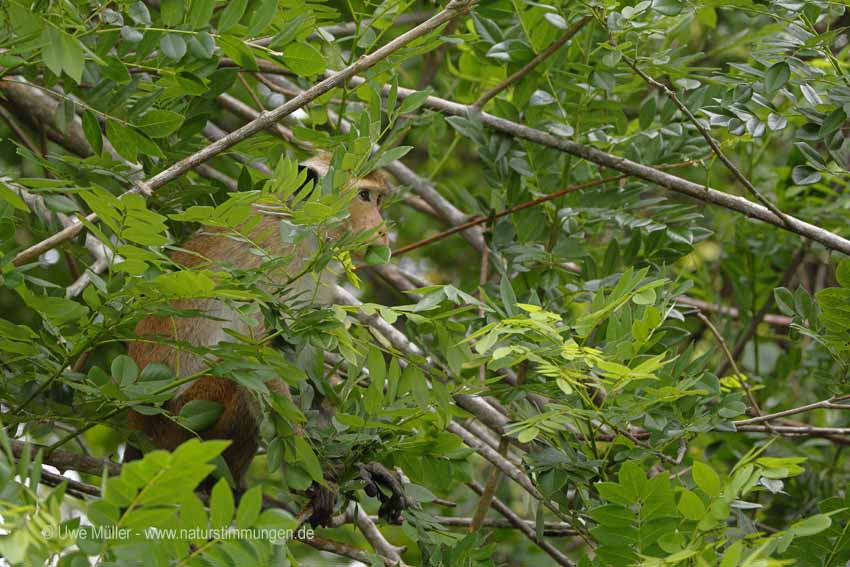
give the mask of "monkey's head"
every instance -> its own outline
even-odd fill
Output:
[[[355,233],[371,231],[370,244],[387,246],[389,242],[385,225],[381,213],[381,206],[388,191],[386,181],[379,172],[372,172],[368,176],[354,180],[353,186],[355,194],[348,208],[350,214],[347,225],[344,229]],[[301,166],[308,170],[308,179],[312,178],[314,183],[318,183],[320,178],[327,174],[330,166],[328,155],[320,155],[301,162]]]

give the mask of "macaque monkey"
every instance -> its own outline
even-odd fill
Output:
[[[196,433],[203,439],[224,439],[232,441],[223,454],[239,491],[242,487],[242,479],[259,446],[259,426],[263,416],[258,401],[248,389],[229,379],[213,376],[203,376],[178,390],[163,408],[174,416],[191,400],[208,400],[222,405],[222,412],[215,422],[205,430]],[[160,336],[202,347],[215,345],[230,338],[224,329],[231,329],[241,334],[263,336],[264,328],[249,329],[235,311],[223,301],[203,298],[174,301],[174,307],[204,311],[213,318],[195,317],[147,317],[136,325],[135,336]],[[172,255],[175,262],[187,268],[216,269],[223,264],[247,270],[257,269],[264,259],[252,251],[252,246],[213,229],[206,229],[183,244],[183,250]],[[341,231],[359,232],[372,230],[372,244],[386,245],[388,241],[379,207],[387,190],[381,174],[373,173],[352,183],[356,192],[349,206],[350,216]],[[308,249],[297,249],[281,241],[278,217],[255,208],[256,214],[263,216],[250,235],[259,239],[258,245],[273,257],[293,256],[293,260],[285,269],[269,272],[274,285],[282,285],[301,270],[311,255]],[[167,344],[144,341],[132,341],[127,352],[141,369],[151,363],[163,363],[169,366],[177,379],[202,371],[207,366],[201,356]],[[146,415],[130,410],[128,418],[129,426],[146,434],[157,448],[172,450],[195,435],[164,414]],[[327,288],[332,283],[324,274],[318,283],[307,275],[294,283],[295,292],[318,301],[329,302],[332,294],[315,289],[317,285]],[[309,159],[301,164],[315,181],[329,172],[329,159],[323,156]],[[267,382],[268,389],[289,396],[288,386],[280,378]],[[124,460],[132,460],[142,456],[138,449],[128,445]],[[341,236],[338,232],[327,237]]]

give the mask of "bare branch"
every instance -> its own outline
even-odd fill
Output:
[[[575,567],[576,563],[569,558],[547,541],[539,539],[533,527],[527,522],[518,516],[505,504],[497,498],[492,499],[492,507],[524,534],[527,538],[536,544],[559,564],[565,567]],[[483,487],[474,481],[467,484],[471,489],[480,495],[483,491]]]
[[[107,459],[100,459],[64,450],[58,449],[44,455],[43,462],[62,471],[71,470],[100,476],[105,468],[110,475],[116,475],[120,473],[121,465]],[[45,447],[18,440],[10,440],[13,453],[18,459],[28,449],[34,457],[39,449],[48,449]]]
[[[388,565],[404,565],[400,555],[404,548],[392,545],[386,539],[369,516],[357,502],[351,502],[349,506],[354,508],[347,513],[353,518],[358,528],[379,555],[388,560]]]
[[[833,409],[846,410],[850,409],[850,405],[838,404],[837,402],[850,399],[850,394],[836,396],[817,402],[769,414],[766,414],[743,420],[733,421],[734,424],[740,431],[742,426],[754,424],[768,421],[819,409]]]
[[[832,427],[819,427],[804,425],[800,426],[786,425],[744,425],[736,428],[740,432],[753,432],[776,433],[786,436],[817,436],[840,435],[850,435],[850,428]],[[850,438],[846,441],[850,442]]]

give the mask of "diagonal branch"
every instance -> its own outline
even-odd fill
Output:
[[[635,62],[623,54],[624,61],[648,84],[662,90],[697,129],[710,146],[712,150],[741,184],[760,202],[787,225],[791,226],[785,213],[759,192],[752,183],[728,157],[713,138],[710,133],[673,91],[647,74],[639,68]]]
[[[435,30],[445,23],[466,12],[471,8],[476,0],[451,0],[444,9],[428,20],[396,38],[372,53],[364,56],[344,69],[326,78],[272,111],[264,112],[256,119],[197,152],[181,160],[145,181],[138,183],[134,189],[130,191],[146,195],[181,176],[191,169],[201,164],[236,144],[265,129],[323,94],[340,85],[360,72],[372,67],[409,43]],[[74,237],[82,231],[84,225],[80,223],[63,230],[17,254],[12,261],[12,265],[19,266],[32,260],[44,252]],[[90,223],[98,218],[94,212],[85,217]]]
[[[497,498],[492,499],[492,507],[524,534],[527,538],[536,544],[559,564],[565,567],[575,567],[577,564],[552,545],[548,541],[538,538],[534,528],[516,514],[507,505]],[[484,489],[481,485],[473,481],[467,484],[472,490],[481,495]]]
[[[570,140],[564,139],[531,127],[486,113],[482,112],[476,116],[483,125],[511,136],[555,149],[591,162],[641,179],[695,199],[723,207],[800,235],[820,243],[829,249],[850,255],[850,240],[830,231],[785,214],[783,219],[768,208],[741,197],[722,192],[661,171],[654,167],[644,165]],[[471,106],[429,95],[422,105],[448,115],[466,117],[475,112]],[[397,93],[399,99],[406,98],[417,91],[399,87]],[[357,87],[366,80],[358,76],[351,81]],[[384,85],[382,91],[385,96],[390,92],[390,85]]]
[[[593,18],[590,16],[584,16],[568,28],[559,38],[543,51],[537,55],[519,70],[502,81],[497,85],[484,93],[474,102],[473,107],[479,109],[483,108],[487,102],[511,85],[517,82],[526,76],[543,61],[550,57],[577,33],[583,28],[586,23]]]

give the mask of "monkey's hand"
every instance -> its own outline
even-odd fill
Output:
[[[359,466],[361,478],[365,481],[365,492],[372,497],[378,497],[381,502],[379,517],[392,524],[402,524],[401,513],[408,507],[409,503],[405,495],[401,478],[398,473],[376,462]]]
[[[307,519],[312,527],[330,525],[336,504],[338,491],[336,485],[326,480],[328,486],[323,486],[314,482],[312,486],[308,489],[307,494],[311,498],[312,515]]]

